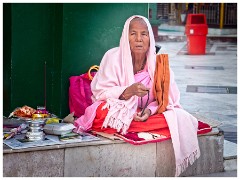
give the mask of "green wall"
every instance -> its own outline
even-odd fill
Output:
[[[4,26],[3,31],[3,70],[3,112],[6,117],[13,109],[20,106],[27,105],[35,108],[39,105],[44,105],[44,101],[45,93],[44,89],[45,69],[46,69],[46,97],[47,108],[50,112],[62,117],[66,116],[69,112],[68,103],[68,98],[69,76],[78,75],[86,72],[91,65],[99,64],[104,54],[108,49],[118,46],[122,30],[124,23],[128,17],[134,14],[138,14],[148,17],[148,3],[138,3],[62,3],[47,3],[21,4],[15,3],[9,4],[3,3],[3,22]]]

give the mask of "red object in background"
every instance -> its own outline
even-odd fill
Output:
[[[188,14],[187,18],[187,22],[185,28],[185,33],[187,37],[187,46],[188,54],[193,55],[202,55],[206,54],[206,37],[208,33],[208,28],[205,14]]]

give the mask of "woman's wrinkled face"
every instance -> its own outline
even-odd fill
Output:
[[[149,34],[147,25],[143,19],[139,18],[135,18],[130,22],[129,29],[129,40],[130,48],[132,53],[145,53],[147,52],[149,48],[150,42]]]

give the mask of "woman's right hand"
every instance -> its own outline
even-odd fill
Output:
[[[137,83],[135,83],[125,89],[125,90],[122,94],[121,96],[124,97],[125,101],[126,100],[130,98],[135,95],[139,97],[142,97],[146,95],[150,89],[151,88],[148,88],[141,83],[139,82]]]

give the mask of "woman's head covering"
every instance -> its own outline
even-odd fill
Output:
[[[153,82],[156,61],[155,42],[152,29],[150,24],[147,18],[138,15],[134,15],[128,19],[125,23],[120,41],[120,46],[109,50],[105,54],[100,64],[100,67],[98,72],[93,79],[91,85],[91,89],[93,94],[92,98],[94,102],[97,101],[106,101],[106,105],[103,107],[109,109],[108,114],[103,124],[103,127],[111,127],[120,131],[124,134],[126,133],[133,119],[133,116],[137,109],[138,100],[138,96],[133,96],[129,99],[125,101],[119,100],[119,96],[123,93],[124,90],[135,82],[133,70],[132,59],[128,36],[129,32],[129,27],[131,20],[136,17],[141,18],[146,22],[148,28],[150,40],[150,46],[148,52],[146,52],[148,71]]]
[[[134,15],[132,16],[126,20],[122,34],[120,41],[120,50],[122,53],[123,63],[125,63],[129,66],[128,70],[133,69],[133,67],[128,65],[132,62],[131,52],[130,48],[129,39],[128,34],[129,36],[129,28],[131,20],[135,18],[140,18],[144,20],[144,21],[147,25],[149,33],[150,42],[150,46],[148,51],[146,55],[147,55],[148,72],[150,73],[150,76],[153,80],[154,75],[155,65],[156,52],[155,45],[155,41],[153,31],[148,19],[142,16],[138,15]]]

